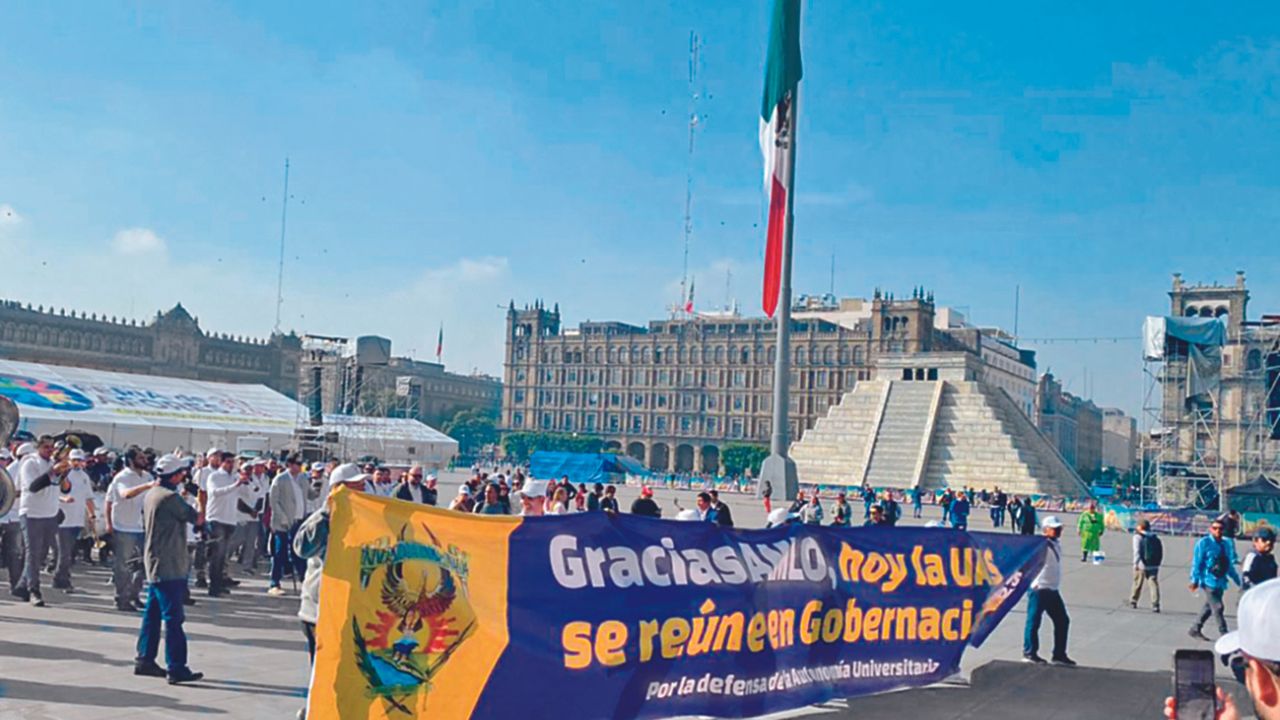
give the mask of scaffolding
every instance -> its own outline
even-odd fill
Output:
[[[1144,358],[1142,394],[1141,502],[1146,505],[1222,510],[1227,488],[1263,476],[1280,485],[1280,322],[1245,323],[1227,343],[1236,368],[1224,373],[1220,384],[1207,403],[1186,403],[1188,360],[1185,353],[1171,352],[1156,360]]]

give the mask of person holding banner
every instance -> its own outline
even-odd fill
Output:
[[[1063,525],[1057,517],[1050,515],[1042,520],[1042,533],[1049,540],[1043,568],[1033,581],[1029,592],[1024,637],[1024,661],[1036,664],[1045,664],[1039,653],[1039,631],[1043,615],[1047,613],[1053,622],[1054,628],[1052,663],[1069,667],[1077,664],[1066,655],[1069,624],[1069,619],[1060,591],[1062,575],[1060,539]]]
[[[314,664],[315,654],[315,628],[318,621],[319,607],[319,597],[326,547],[328,543],[330,514],[328,503],[324,503],[301,524],[293,538],[292,549],[295,554],[306,561],[306,570],[301,589],[298,615],[307,644],[310,664]],[[328,490],[330,494],[343,487],[354,492],[366,492],[371,475],[363,473],[355,463],[346,463],[336,467],[329,475]],[[297,714],[298,719],[305,718],[307,709],[305,705]]]
[[[661,518],[661,509],[653,498],[653,491],[651,487],[647,486],[642,486],[640,493],[640,497],[633,502],[630,510],[631,514],[655,518]]]

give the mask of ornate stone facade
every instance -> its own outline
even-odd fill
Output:
[[[575,329],[561,329],[558,305],[548,310],[541,302],[519,310],[512,304],[508,310],[502,421],[503,429],[602,435],[607,449],[626,453],[659,470],[683,472],[718,470],[720,450],[726,443],[769,443],[776,326],[771,319],[709,315],[653,321],[644,327],[618,322],[585,322]],[[860,381],[873,378],[877,359],[885,355],[969,350],[943,330],[935,329],[933,297],[918,289],[910,299],[898,300],[876,293],[872,301],[800,298],[793,316],[790,425],[792,441],[796,440]]]
[[[297,396],[300,342],[296,335],[275,334],[269,339],[232,338],[224,334],[206,333],[180,303],[147,323],[40,307],[34,308],[10,300],[0,302],[0,356],[14,360],[221,382],[262,384],[293,398]]]

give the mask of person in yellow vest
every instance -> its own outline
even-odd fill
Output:
[[[1089,554],[1100,550],[1100,539],[1105,531],[1105,521],[1103,516],[1098,510],[1096,501],[1091,500],[1086,511],[1081,514],[1078,523],[1078,530],[1081,537],[1082,549],[1082,562],[1087,561]]]

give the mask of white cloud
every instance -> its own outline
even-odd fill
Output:
[[[12,205],[5,203],[0,203],[0,230],[17,226],[23,222],[23,218]]]
[[[116,232],[111,241],[111,247],[118,255],[134,256],[164,254],[167,250],[167,242],[150,229],[144,228],[129,228]]]

